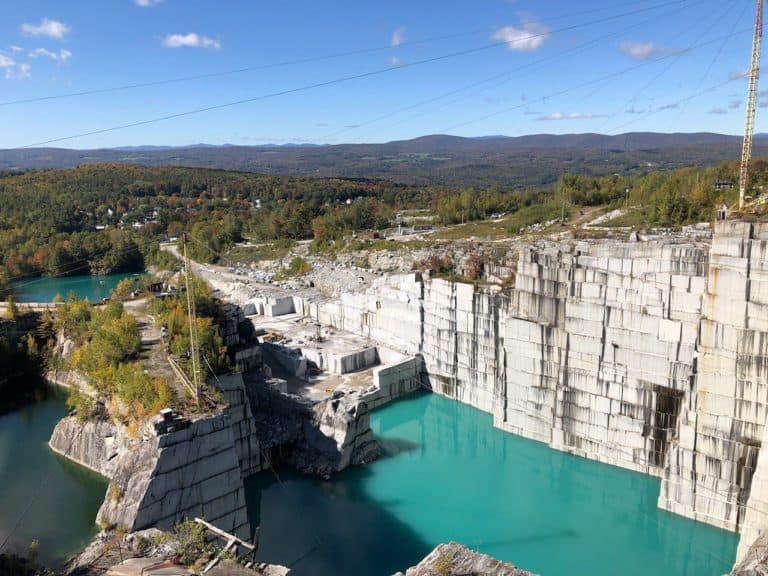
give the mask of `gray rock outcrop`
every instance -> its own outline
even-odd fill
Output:
[[[112,420],[98,420],[82,422],[73,416],[68,416],[60,421],[54,429],[49,444],[52,450],[97,473],[111,479],[115,474],[118,462],[118,455],[127,450],[130,444],[126,435]]]
[[[469,576],[473,575],[492,576],[535,576],[531,573],[521,570],[508,563],[501,562],[489,556],[474,552],[463,545],[452,542],[447,544],[440,544],[423,560],[416,566],[408,569],[405,574],[399,572],[394,576]]]
[[[332,398],[315,404],[303,398],[279,392],[267,384],[261,376],[253,376],[246,385],[253,412],[255,433],[259,439],[263,453],[267,458],[284,461],[302,472],[327,478],[349,466],[365,464],[380,456],[380,449],[370,429],[370,412],[360,392],[336,392]]]
[[[314,403],[275,391],[260,377],[246,386],[240,374],[220,378],[218,383],[228,403],[223,413],[201,418],[176,431],[158,434],[149,423],[144,424],[132,439],[126,426],[107,419],[83,422],[72,416],[62,419],[55,428],[49,443],[53,450],[109,478],[107,494],[97,516],[97,523],[135,531],[153,527],[169,530],[183,519],[199,517],[224,530],[249,541],[250,533],[242,479],[271,465],[271,457],[280,458],[304,472],[327,477],[350,466],[366,463],[379,456],[379,447],[372,435],[367,405],[359,393],[338,393],[325,402]]]
[[[743,554],[743,559],[736,565],[731,573],[731,576],[768,576],[768,534],[763,534],[755,540],[752,544]]]
[[[672,512],[744,534],[738,555],[742,557],[760,532],[768,530],[768,460],[762,450],[768,402],[768,223],[727,221],[716,224],[713,235],[669,235],[632,241],[539,241],[520,247],[515,258],[508,258],[502,274],[514,287],[465,283],[414,274],[384,277],[366,292],[343,294],[332,302],[310,301],[294,306],[323,324],[359,334],[397,350],[424,357],[424,380],[434,391],[492,413],[496,426],[567,452],[662,478],[658,506]]]

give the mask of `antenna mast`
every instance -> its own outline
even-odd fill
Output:
[[[192,368],[192,380],[195,391],[195,399],[199,408],[202,391],[199,350],[195,304],[190,279],[190,262],[187,251],[188,236],[185,231],[182,235],[183,245],[184,271],[186,290],[189,325],[190,349],[190,353]]]
[[[747,99],[745,127],[740,171],[739,190],[739,210],[743,209],[745,201],[745,195],[748,179],[749,162],[751,158],[757,98],[757,91],[759,76],[762,36],[763,32],[763,0],[757,0],[757,7],[751,61]]]

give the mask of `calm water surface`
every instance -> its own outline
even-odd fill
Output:
[[[329,483],[280,470],[281,484],[270,471],[251,479],[247,489],[252,525],[262,524],[260,558],[294,567],[298,574],[311,576],[388,575],[415,564],[438,543],[454,540],[542,575],[639,576],[714,576],[728,573],[735,557],[737,535],[667,513],[656,508],[660,480],[565,454],[492,428],[492,416],[436,395],[420,395],[383,408],[372,414],[372,426],[390,456],[367,467],[349,470]]]
[[[19,302],[26,302],[45,303],[52,302],[58,294],[65,298],[72,292],[79,298],[88,298],[92,303],[109,296],[118,283],[125,278],[139,277],[135,274],[113,274],[102,276],[75,276],[62,278],[58,277],[50,277],[32,278],[19,281],[13,284],[13,288]]]
[[[107,489],[107,480],[54,454],[48,447],[47,443],[55,425],[66,413],[63,393],[52,388],[46,399],[0,417],[0,544],[12,532],[8,547],[12,551],[25,553],[33,539],[40,541],[39,559],[48,565],[57,566],[69,555],[79,550],[97,532],[95,517]]]

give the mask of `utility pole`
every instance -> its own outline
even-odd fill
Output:
[[[182,236],[183,246],[184,270],[187,300],[189,327],[190,349],[190,358],[192,366],[192,381],[195,389],[196,401],[199,409],[201,403],[201,394],[202,390],[199,351],[196,316],[194,297],[190,280],[190,261],[188,255],[187,246],[189,238],[187,233],[183,232]]]
[[[751,65],[749,69],[745,127],[742,154],[740,168],[739,193],[739,210],[743,209],[745,201],[745,195],[748,179],[749,162],[751,157],[757,98],[763,26],[763,0],[757,0],[756,15],[752,49]]]

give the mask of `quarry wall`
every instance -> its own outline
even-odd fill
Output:
[[[175,430],[157,432],[152,422],[145,422],[137,431],[129,432],[128,427],[107,417],[83,422],[74,416],[65,417],[56,426],[49,442],[51,449],[107,477],[110,481],[106,496],[97,516],[97,523],[124,527],[132,531],[155,527],[168,530],[184,518],[200,517],[222,529],[248,540],[251,532],[246,509],[243,479],[269,467],[273,458],[280,457],[301,471],[326,478],[352,465],[364,464],[378,457],[380,450],[370,429],[369,405],[385,403],[420,386],[421,358],[408,360],[382,369],[374,385],[365,391],[336,392],[329,400],[314,402],[278,392],[256,372],[247,384],[240,373],[217,377],[216,383],[227,402],[222,412],[174,424]]]
[[[318,321],[365,336],[395,349],[422,354],[424,381],[436,391],[493,414],[496,427],[546,443],[559,450],[660,477],[659,507],[730,530],[743,531],[745,548],[768,524],[768,479],[768,459],[761,451],[768,398],[768,225],[728,221],[717,225],[711,242],[672,236],[645,242],[583,241],[535,243],[519,249],[514,286],[511,290],[409,274],[383,278],[365,294],[347,295],[333,302],[314,302],[306,306]]]

